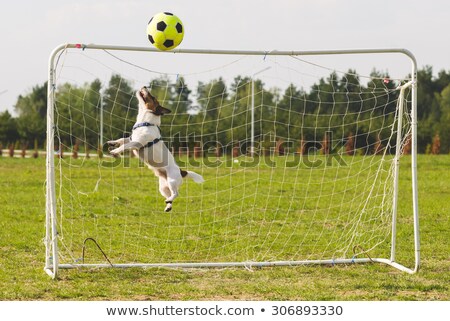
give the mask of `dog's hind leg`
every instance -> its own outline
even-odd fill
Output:
[[[172,207],[172,204],[174,200],[178,195],[178,189],[182,182],[182,179],[179,168],[175,168],[167,171],[167,179],[168,187],[171,193],[170,197],[166,198],[166,211],[170,211]]]
[[[166,201],[166,206],[164,211],[166,212],[170,212],[172,209],[172,201]]]
[[[168,184],[167,175],[165,171],[155,170],[155,175],[158,176],[159,180],[159,191],[160,193],[166,200],[166,205],[165,212],[169,212],[172,208],[172,201],[167,201],[169,199],[170,199],[172,194]],[[151,168],[150,164],[148,168]]]
[[[166,187],[169,193],[168,192],[168,196],[165,201],[166,203],[165,211],[167,212],[171,211],[172,207],[172,204],[174,200],[178,195],[178,189],[176,183],[174,179],[168,177],[167,180],[167,185]]]
[[[171,192],[168,185],[166,178],[160,176],[159,179],[159,190],[162,196],[167,199],[171,196]]]

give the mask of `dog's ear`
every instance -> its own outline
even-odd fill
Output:
[[[160,115],[163,115],[171,113],[171,110],[168,109],[160,105],[159,104],[156,108],[156,113]]]

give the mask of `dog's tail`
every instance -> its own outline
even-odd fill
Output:
[[[180,170],[183,178],[187,177],[192,179],[194,182],[198,183],[202,183],[204,182],[204,178],[200,175],[194,172],[190,171],[188,171]]]

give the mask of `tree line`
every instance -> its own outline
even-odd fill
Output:
[[[252,95],[252,78],[238,76],[229,84],[222,78],[196,84],[196,88],[192,88],[179,76],[174,83],[164,76],[148,81],[152,94],[166,107],[172,110],[171,114],[163,117],[162,136],[175,147],[219,144],[227,148],[250,139],[251,121],[251,100],[254,99],[255,139],[260,146],[269,145],[274,142],[292,141],[297,150],[306,143],[312,146],[316,143],[347,146],[350,142],[355,149],[367,153],[375,153],[384,146],[395,146],[395,139],[392,135],[392,124],[396,114],[399,82],[391,79],[387,73],[373,71],[370,80],[363,82],[353,69],[342,75],[333,72],[327,77],[321,79],[307,90],[291,84],[285,89],[269,88],[259,79],[254,80],[254,95]],[[100,143],[99,131],[102,125],[104,141],[125,135],[129,135],[137,114],[137,100],[134,96],[135,90],[130,81],[118,75],[112,75],[108,83],[104,85],[98,79],[82,85],[65,83],[58,86],[55,96],[56,102],[55,119],[59,144],[66,146],[84,144],[86,148],[97,149]],[[450,72],[440,71],[435,78],[432,68],[428,66],[418,71],[418,153],[450,153]],[[29,93],[19,96],[14,107],[17,117],[13,117],[8,111],[0,113],[0,143],[2,147],[17,145],[43,148],[46,136],[47,83],[35,86]],[[409,91],[407,99],[411,99]]]

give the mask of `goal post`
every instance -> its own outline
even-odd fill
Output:
[[[211,267],[254,267],[381,262],[408,273],[417,273],[420,263],[417,163],[417,66],[413,53],[405,49],[376,49],[297,51],[259,51],[180,49],[164,53],[153,48],[92,44],[63,44],[54,49],[49,59],[47,121],[45,271],[55,279],[60,269],[91,267],[171,267],[188,268]],[[120,133],[130,133],[136,111],[131,98],[119,100],[127,89],[119,88],[112,94],[85,84],[87,80],[100,78],[105,84],[106,76],[100,76],[90,67],[91,63],[100,66],[99,74],[118,75],[119,87],[130,77],[136,90],[159,76],[164,77],[151,83],[159,101],[172,106],[174,117],[163,118],[162,137],[182,165],[203,174],[207,181],[200,186],[185,182],[170,214],[161,212],[163,200],[157,192],[157,179],[141,163],[127,155],[116,160],[103,151],[89,157],[89,151]],[[410,77],[394,79],[341,72],[306,58],[369,56],[397,55],[410,62]],[[410,153],[411,196],[407,201],[412,211],[413,222],[406,232],[412,244],[401,244],[402,252],[399,259],[399,194],[406,184],[400,185],[402,158]],[[210,57],[228,57],[209,65],[203,70],[189,70],[195,63],[184,63],[187,69],[181,72],[172,70],[169,57],[186,57],[205,61]],[[311,82],[295,83],[312,77],[313,72],[302,70],[303,66],[332,72],[328,79],[316,74],[310,93],[303,88]],[[132,56],[133,53],[168,58],[161,66]],[[192,83],[174,86],[165,77],[171,77],[176,81],[192,78]],[[95,243],[88,251],[97,257],[88,259],[85,255],[89,238]],[[86,56],[92,51],[115,61],[110,63],[104,58]],[[223,84],[229,77],[235,81],[229,88]],[[264,88],[263,80],[274,86],[271,90]],[[188,96],[196,85],[198,94]],[[79,65],[71,61],[81,58]],[[81,145],[83,156],[78,156]]]

